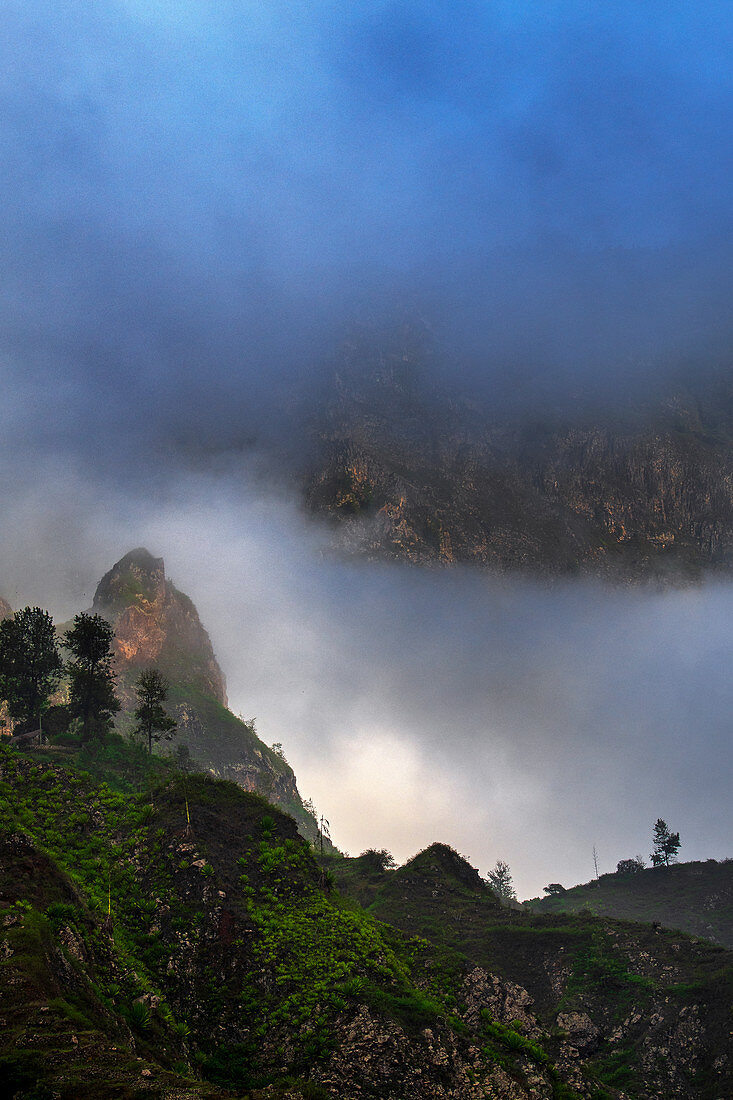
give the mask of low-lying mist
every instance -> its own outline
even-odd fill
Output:
[[[247,495],[226,476],[183,481],[163,499],[129,502],[47,469],[15,502],[14,523],[0,532],[1,592],[16,607],[29,602],[49,607],[61,620],[90,605],[97,580],[127,550],[139,544],[164,557],[169,577],[194,599],[227,676],[231,709],[255,720],[266,743],[281,741],[301,787],[330,821],[335,844],[354,854],[369,846],[389,848],[400,861],[437,839],[453,844],[485,873],[499,857],[510,863],[520,896],[536,895],[551,880],[567,885],[593,877],[592,847],[596,845],[601,871],[614,870],[618,859],[650,852],[652,823],[661,816],[682,836],[682,859],[730,856],[728,809],[733,762],[730,734],[733,585],[719,583],[671,591],[611,588],[583,580],[547,585],[465,570],[420,571],[404,566],[344,562],[331,554],[326,530],[312,525],[288,499]]]

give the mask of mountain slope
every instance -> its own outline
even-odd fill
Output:
[[[320,871],[294,823],[258,797],[206,776],[176,776],[142,800],[130,801],[81,773],[54,765],[51,749],[26,755],[0,745],[0,796],[4,809],[0,840],[0,1015],[0,1064],[17,1097],[55,1095],[61,1100],[90,1100],[94,1098],[214,1096],[216,1091],[197,1080],[198,1075],[241,1096],[353,1100],[453,1100],[600,1097],[577,1064],[566,1072],[555,1065],[556,1040],[538,1025],[523,1037],[502,982],[455,958],[443,965],[428,942],[411,939],[322,891]]]
[[[695,576],[701,569],[729,568],[733,559],[733,382],[729,372],[711,373],[694,383],[687,379],[642,401],[620,403],[613,410],[581,406],[573,413],[536,397],[529,407],[511,410],[511,402],[492,403],[491,395],[470,399],[430,380],[429,354],[412,328],[387,337],[363,332],[346,345],[311,420],[313,451],[304,479],[306,500],[312,510],[336,522],[339,544],[351,553],[407,559],[419,564],[474,562],[496,569],[523,568],[554,574],[580,571],[623,576]]]

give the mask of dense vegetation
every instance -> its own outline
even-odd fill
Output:
[[[177,773],[173,767],[113,737],[108,745],[66,745],[64,767],[58,764],[59,751],[51,748],[27,755],[0,745],[0,803],[3,813],[0,901],[7,934],[3,974],[24,977],[20,985],[4,982],[2,1012],[12,1021],[1,1036],[3,1065],[14,1081],[47,1075],[63,1096],[113,1095],[130,1074],[131,1052],[147,1061],[152,1078],[167,1073],[206,1078],[223,1086],[246,1089],[310,1072],[334,1048],[337,1020],[361,1002],[410,1030],[427,1026],[462,1029],[443,974],[430,975],[428,943],[395,932],[322,888],[323,877],[309,845],[298,836],[294,823],[258,797],[207,777]],[[44,1040],[40,1047],[31,1038],[38,1002],[44,1001]],[[510,1063],[513,1055],[495,1024],[492,1042]],[[84,1063],[67,1057],[78,1043],[85,1049]],[[99,1073],[109,1076],[108,1092],[100,1092]]]

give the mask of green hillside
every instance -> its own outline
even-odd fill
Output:
[[[474,1100],[484,1098],[607,1100],[654,1096],[716,1099],[733,1090],[733,956],[721,948],[679,934],[583,914],[529,915],[501,907],[471,865],[446,845],[434,845],[397,870],[369,854],[354,860],[316,852],[298,833],[295,821],[258,796],[204,774],[187,774],[114,736],[104,745],[20,750],[0,744],[0,1081],[0,1096],[24,1100],[217,1096],[394,1100]]]
[[[656,922],[668,928],[679,929],[733,949],[733,860],[709,861],[682,863],[666,867],[648,868],[632,874],[607,874],[594,881],[568,889],[559,896],[533,899],[526,904],[535,912],[552,913],[590,911],[596,914],[637,921]]]

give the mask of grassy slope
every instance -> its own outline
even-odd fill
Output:
[[[669,867],[651,868],[630,875],[608,874],[595,881],[568,889],[562,896],[531,900],[528,904],[536,913],[576,912],[587,909],[594,913],[622,919],[646,922],[656,921],[666,927],[679,929],[733,949],[733,861],[680,863]]]

